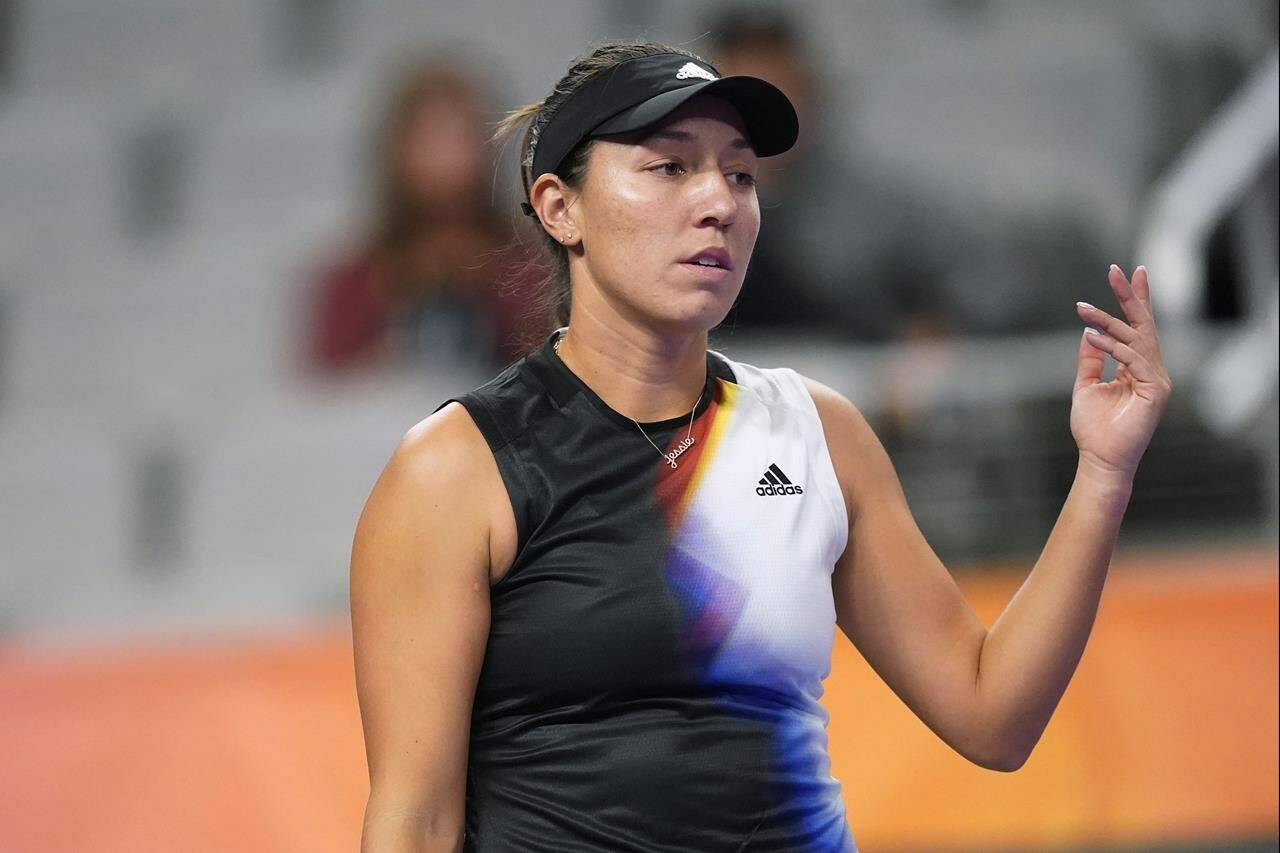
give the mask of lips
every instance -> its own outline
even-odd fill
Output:
[[[717,247],[709,247],[702,250],[693,256],[687,259],[682,263],[700,264],[700,259],[709,259],[714,261],[717,267],[727,270],[733,269],[732,264],[729,254],[725,249]]]

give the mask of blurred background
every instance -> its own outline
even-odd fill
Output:
[[[789,365],[840,390],[865,412],[890,452],[920,527],[989,626],[1037,558],[1070,487],[1077,453],[1067,424],[1082,299],[1122,317],[1105,281],[1108,264],[1146,264],[1174,397],[1140,468],[1094,633],[1075,678],[1031,761],[1012,776],[969,766],[922,726],[838,635],[827,695],[834,775],[842,780],[853,833],[865,850],[1275,850],[1277,842],[1277,77],[1277,3],[1260,0],[820,0],[742,5],[642,0],[435,3],[382,0],[0,0],[0,790],[0,850],[353,850],[368,789],[347,626],[347,568],[355,519],[400,436],[444,399],[484,382],[550,332],[518,205],[515,147],[485,142],[504,110],[542,98],[575,56],[602,39],[643,38],[685,46],[729,72],[763,75],[788,92],[801,114],[801,144],[761,164],[762,235],[739,303],[711,336],[711,348],[759,366]]]

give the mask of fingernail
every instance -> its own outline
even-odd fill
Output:
[[[1110,270],[1119,272],[1120,270],[1117,264],[1111,264],[1110,266]]]
[[[1078,306],[1089,309],[1094,309],[1094,306],[1086,302],[1079,301],[1075,304]]]
[[[1085,329],[1085,333],[1089,335],[1096,336],[1100,334],[1096,329],[1089,327]]]

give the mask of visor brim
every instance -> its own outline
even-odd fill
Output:
[[[742,116],[751,145],[758,156],[770,156],[783,153],[794,145],[798,137],[798,120],[793,105],[781,90],[763,79],[749,76],[730,76],[686,86],[656,95],[611,117],[599,125],[590,133],[591,137],[625,133],[643,130],[659,122],[692,98],[700,94],[711,94],[722,98],[734,105]]]

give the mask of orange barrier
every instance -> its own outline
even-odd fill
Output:
[[[897,699],[841,635],[836,645],[827,691],[832,772],[842,782],[854,835],[864,849],[1027,849],[1098,844],[1144,844],[1272,836],[1277,831],[1277,559],[1274,551],[1120,555],[1114,560],[1090,640],[1073,679],[1030,760],[1014,774],[984,771],[952,752]],[[992,624],[1029,570],[959,578],[965,594],[984,624]]]
[[[824,702],[831,712],[830,741],[834,775],[842,780],[854,835],[863,849],[1030,848],[1098,843],[1151,843],[1275,834],[1277,825],[1277,571],[1275,551],[1117,555],[1097,622],[1075,678],[1030,761],[1014,775],[984,771],[949,751],[884,685],[840,635]],[[0,846],[7,851],[159,850],[344,851],[357,850],[367,779],[347,628],[333,626],[306,634],[173,649],[131,648],[53,653],[9,645],[0,654]],[[985,623],[990,625],[1026,574],[1020,571],[958,577],[966,595]]]

